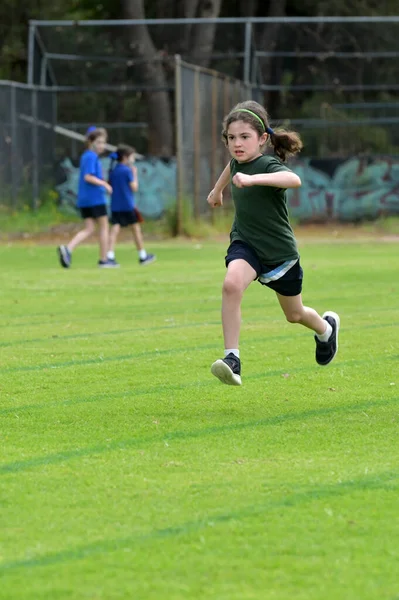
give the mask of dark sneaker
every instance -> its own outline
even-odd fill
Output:
[[[57,248],[57,250],[61,266],[65,268],[69,268],[71,264],[71,254],[67,247],[68,246],[62,245]]]
[[[322,318],[326,320],[332,326],[332,332],[328,341],[324,342],[320,341],[315,334],[316,348],[316,361],[319,365],[324,366],[330,363],[336,355],[338,351],[338,337],[340,325],[340,317],[334,312],[328,311],[323,314]]]
[[[107,258],[108,268],[119,268],[120,266],[120,264],[115,260],[117,259],[113,259]]]
[[[214,362],[211,367],[211,373],[216,377],[223,383],[230,385],[239,386],[241,385],[241,366],[240,359],[236,357],[233,353],[229,353],[224,359],[220,359]]]
[[[144,265],[152,263],[156,260],[156,256],[152,254],[147,254],[146,258],[144,259],[139,259],[139,263],[140,265]]]
[[[120,265],[114,259],[112,260],[108,259],[105,261],[99,260],[98,263],[98,267],[101,268],[118,268]]]

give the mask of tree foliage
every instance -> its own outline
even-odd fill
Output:
[[[58,0],[27,0],[23,3],[12,0],[2,0],[0,7],[0,78],[26,81],[28,26],[29,19],[87,19],[222,17],[229,16],[319,16],[393,15],[398,13],[398,0],[300,0],[247,0],[132,0],[76,0],[66,5]],[[388,50],[397,50],[397,34],[399,26],[370,28],[359,23],[354,25],[307,24],[300,27],[275,24],[258,24],[253,29],[253,48],[266,52],[280,51],[278,56],[266,56],[258,60],[258,71],[263,83],[276,85],[283,82],[307,87],[335,83],[337,92],[325,95],[332,102],[392,99],[388,91],[369,93],[359,90],[343,95],[339,87],[348,83],[367,84],[393,82],[396,77],[396,60],[374,60],[335,58],[330,53]],[[243,26],[195,25],[187,24],[179,27],[136,27],[121,31],[111,27],[106,39],[97,40],[95,30],[88,33],[93,48],[124,53],[132,58],[135,67],[125,69],[124,76],[127,80],[165,88],[173,79],[167,58],[179,53],[197,64],[225,71],[242,78],[242,61],[229,55],[243,50]],[[151,152],[167,156],[173,153],[173,119],[172,98],[169,92],[161,91],[126,96],[118,95],[104,99],[102,109],[103,118],[125,120],[132,118],[146,119],[150,126],[149,147]],[[301,117],[312,107],[317,112],[319,93],[305,88],[302,92],[270,92],[265,94],[265,100],[270,112],[282,118]],[[62,106],[72,114],[68,121],[81,119],[83,112],[72,97]],[[113,82],[117,80],[117,67],[100,71],[105,81]],[[295,56],[297,49],[324,52],[318,58]],[[228,55],[220,59],[220,53]]]

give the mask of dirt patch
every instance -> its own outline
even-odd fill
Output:
[[[302,225],[295,228],[295,234],[299,242],[308,243],[320,243],[324,242],[329,243],[336,243],[365,242],[369,241],[380,242],[399,242],[399,235],[395,234],[390,234],[376,226],[370,225],[360,225],[336,223],[327,224],[316,224]]]
[[[82,223],[69,223],[58,225],[41,232],[19,232],[4,234],[0,234],[0,244],[7,244],[15,242],[19,242],[28,244],[51,245],[55,245],[66,244],[76,233],[82,229]],[[132,233],[128,230],[121,230],[117,241],[132,241]],[[91,239],[84,243],[89,243],[98,244],[98,239],[95,233]],[[152,235],[145,234],[145,239],[161,239],[161,237]]]
[[[295,226],[295,234],[299,243],[357,243],[370,241],[379,242],[399,242],[399,235],[389,233],[372,225],[360,225],[336,223],[314,224]],[[34,233],[27,232],[4,234],[0,235],[0,243],[4,244],[18,242],[29,244],[56,245],[67,243],[75,233],[83,226],[79,223],[67,223],[57,225],[45,231]],[[204,239],[195,236],[191,239],[203,242],[211,241],[227,243],[228,237],[228,231],[224,233],[219,233]],[[164,235],[146,232],[144,227],[145,239],[149,241],[180,241],[175,238],[169,238]],[[121,230],[118,240],[122,242],[129,242],[133,240],[130,230]],[[90,241],[94,244],[99,243],[95,234]]]

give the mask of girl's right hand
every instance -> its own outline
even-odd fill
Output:
[[[207,200],[208,204],[212,207],[221,206],[223,205],[223,196],[222,192],[215,192],[215,190],[212,190],[209,194],[207,198]]]
[[[112,191],[112,187],[106,182],[104,182],[103,186],[108,194],[111,195],[113,190]]]

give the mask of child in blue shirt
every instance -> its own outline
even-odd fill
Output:
[[[134,165],[135,155],[135,149],[126,145],[119,145],[113,158],[116,162],[115,166],[111,167],[109,178],[109,182],[112,188],[111,205],[111,228],[109,242],[109,250],[107,254],[107,260],[117,266],[119,266],[115,259],[115,247],[120,228],[131,226],[135,243],[139,256],[139,264],[143,265],[151,263],[156,259],[155,255],[147,253],[144,248],[140,222],[142,218],[135,206],[135,194],[138,189],[138,184],[137,169]]]
[[[108,238],[108,221],[106,201],[106,192],[112,194],[112,187],[103,179],[102,168],[98,157],[104,152],[107,136],[107,132],[101,128],[95,128],[87,133],[87,148],[81,157],[77,204],[84,222],[84,229],[78,232],[68,244],[59,246],[58,251],[60,263],[65,268],[69,268],[71,264],[72,252],[76,247],[94,233],[97,222],[99,229],[100,259],[97,265],[102,268],[111,268],[115,266],[107,260]]]

